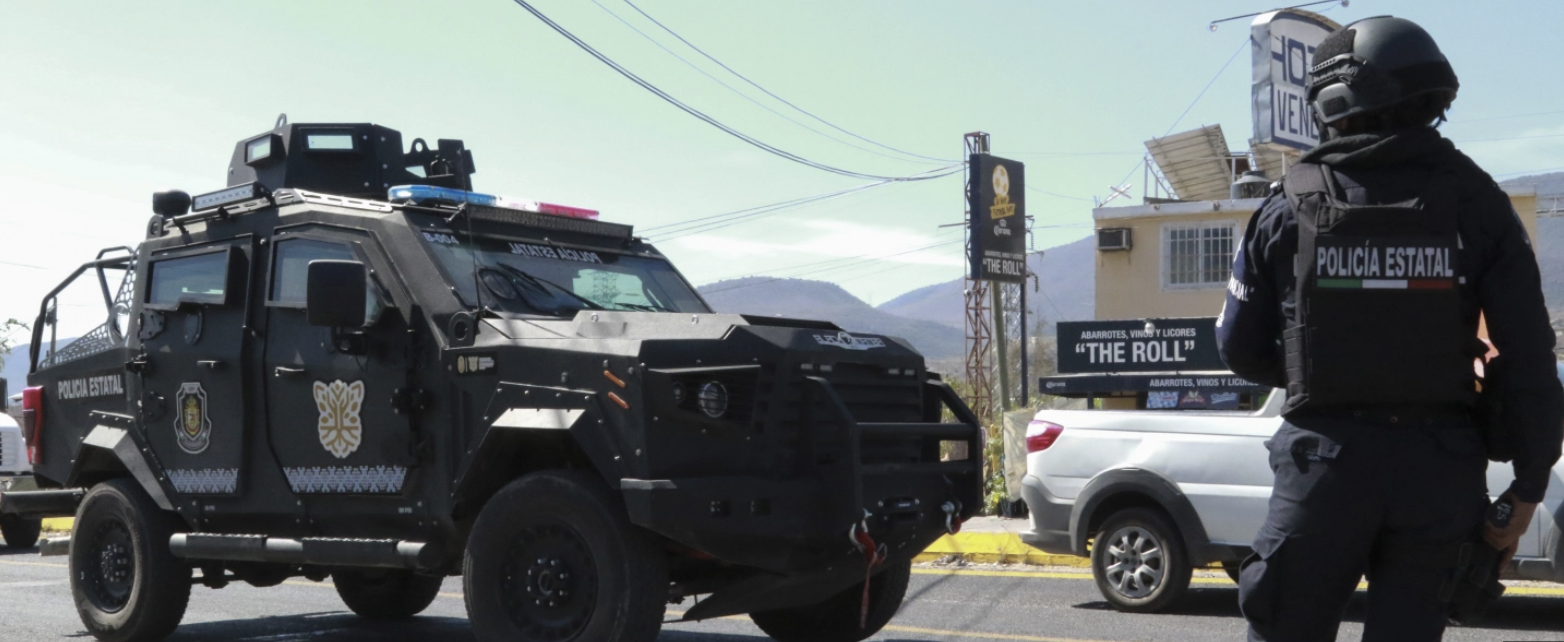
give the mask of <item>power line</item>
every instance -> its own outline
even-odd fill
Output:
[[[689,67],[738,96],[773,114],[825,139],[862,151],[886,158],[906,162],[934,162],[928,161],[916,160],[895,156],[854,144],[831,136],[780,112],[744,93],[711,74],[662,44],[597,0],[591,0],[593,4],[642,37]]]
[[[1031,185],[1027,185],[1026,188],[1040,193],[1046,195],[1063,199],[1087,202],[1091,202],[1091,199],[1064,195],[1051,192],[1037,188]]]
[[[829,165],[800,156],[756,139],[729,126],[681,101],[625,68],[549,18],[525,0],[512,0],[517,4],[586,52],[624,77],[684,112],[748,144],[767,152],[809,167],[845,176],[894,182],[924,180],[938,176],[919,177],[915,176],[907,177],[889,176],[858,172]]]
[[[1248,47],[1251,42],[1246,38],[1228,60],[1211,79],[1190,104],[1186,108],[1168,129],[1162,137],[1167,137],[1189,112],[1203,97],[1211,87],[1222,75],[1225,71],[1244,49]]]
[[[624,0],[626,4],[656,25],[701,55],[762,92],[799,112],[840,132],[879,147],[909,156],[932,161],[945,162],[956,162],[952,159],[942,159],[909,152],[883,144],[840,127],[804,109],[774,93],[738,72],[695,45],[653,17],[629,0]]]
[[[774,214],[781,211],[811,204],[891,184],[893,182],[882,180],[841,190],[759,206],[648,228],[644,230],[658,236],[656,240],[660,242],[720,229]],[[962,170],[958,165],[929,171],[924,174],[934,174],[929,178],[937,178],[958,173]]]

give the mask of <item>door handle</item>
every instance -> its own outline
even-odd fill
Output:
[[[214,370],[221,366],[221,361],[215,360],[199,360],[195,363],[200,367],[204,367]]]
[[[305,373],[305,369],[301,368],[295,368],[283,366],[277,366],[274,370],[275,377],[288,377],[301,375]]]

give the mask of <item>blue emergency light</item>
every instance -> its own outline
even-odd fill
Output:
[[[393,200],[407,201],[418,204],[468,204],[518,210],[590,220],[598,220],[599,211],[594,210],[528,200],[517,199],[456,189],[425,185],[404,185],[391,187],[388,191],[388,199]]]

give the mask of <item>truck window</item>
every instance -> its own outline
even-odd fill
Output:
[[[156,305],[175,305],[181,303],[223,303],[227,281],[228,252],[220,251],[156,261],[150,264],[150,282],[148,303]]]
[[[317,260],[360,260],[346,244],[308,239],[297,238],[277,242],[269,300],[288,307],[304,307],[306,300],[308,263]],[[372,283],[365,283],[369,294],[366,298],[366,321],[372,324],[383,307],[378,290]]]

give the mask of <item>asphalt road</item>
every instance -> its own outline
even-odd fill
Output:
[[[1236,607],[1236,587],[1223,578],[1199,578],[1187,598],[1171,612],[1153,615],[1133,615],[1114,612],[1103,602],[1089,576],[1074,572],[1030,572],[917,568],[906,604],[894,622],[873,640],[908,642],[1208,642],[1216,640],[1243,640],[1245,627]],[[184,622],[170,641],[279,642],[323,642],[471,640],[462,604],[459,578],[450,578],[437,602],[420,617],[400,624],[375,624],[360,620],[342,606],[330,584],[296,580],[279,587],[259,589],[240,584],[216,591],[196,586]],[[7,642],[78,641],[85,636],[72,605],[63,558],[39,558],[35,552],[0,552],[0,640]],[[1564,588],[1531,588],[1515,589],[1520,594],[1504,597],[1482,629],[1451,629],[1446,641],[1564,640]],[[746,618],[729,618],[710,622],[666,625],[659,642],[753,642],[766,639]],[[1357,640],[1362,607],[1360,596],[1343,627],[1341,640]]]

